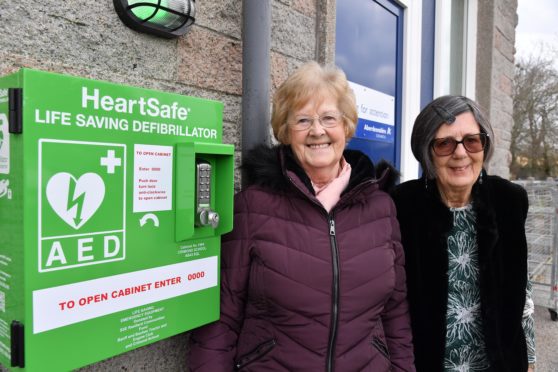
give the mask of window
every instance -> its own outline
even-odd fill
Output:
[[[446,94],[462,94],[474,99],[475,93],[475,69],[476,47],[476,18],[477,0],[443,0],[436,2],[436,15],[435,68],[434,95],[438,96]]]

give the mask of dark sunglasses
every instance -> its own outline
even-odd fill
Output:
[[[477,153],[483,151],[486,145],[488,135],[485,133],[479,133],[477,134],[473,134],[465,135],[461,141],[459,141],[452,137],[438,138],[434,139],[431,143],[431,146],[435,154],[439,156],[445,156],[453,154],[459,144],[462,144],[467,152],[472,153]]]

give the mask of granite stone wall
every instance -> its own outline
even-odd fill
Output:
[[[517,23],[517,0],[496,0],[494,1],[478,1],[477,62],[477,76],[476,81],[477,99],[487,112],[495,132],[495,150],[492,158],[488,165],[488,172],[506,178],[510,177],[509,166],[511,159],[511,154],[509,150],[511,138],[511,131],[513,123],[513,101],[512,97],[513,89],[515,30]]]

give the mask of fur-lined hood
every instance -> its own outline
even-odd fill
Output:
[[[310,192],[314,193],[310,180],[295,158],[290,146],[284,145],[270,147],[262,145],[252,149],[244,160],[241,168],[246,186],[255,185],[276,191],[285,191],[292,187],[285,172],[292,170],[306,186]],[[343,155],[346,161],[350,164],[352,169],[350,181],[345,193],[364,181],[373,180],[378,184],[380,189],[386,191],[391,189],[396,183],[399,177],[399,172],[387,162],[383,160],[375,167],[368,157],[358,150],[345,150]]]

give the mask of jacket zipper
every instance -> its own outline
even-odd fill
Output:
[[[332,215],[328,216],[329,224],[329,230],[332,259],[332,270],[333,274],[332,289],[332,298],[331,325],[328,346],[327,363],[326,368],[327,372],[333,372],[334,368],[333,367],[335,351],[335,346],[338,322],[339,292],[339,254],[336,240],[335,223]]]
[[[239,370],[251,363],[260,358],[272,350],[276,344],[276,339],[271,340],[266,342],[256,347],[256,349],[245,355],[241,358],[235,363],[235,370]]]
[[[333,372],[334,368],[333,367],[336,337],[337,333],[338,319],[339,295],[339,253],[336,238],[335,224],[333,212],[329,214],[327,212],[320,203],[307,197],[306,193],[298,187],[290,176],[287,176],[288,179],[295,188],[311,202],[323,211],[326,215],[328,221],[329,227],[330,242],[332,258],[332,271],[333,275],[332,284],[332,308],[330,332],[328,342],[328,350],[326,360],[326,372]],[[373,183],[375,181],[366,181],[356,186],[348,195],[356,194],[356,191],[362,188],[369,183]],[[339,203],[334,209],[338,207]]]
[[[381,339],[374,336],[372,340],[372,344],[386,359],[390,360],[389,350],[388,349],[386,344]]]

